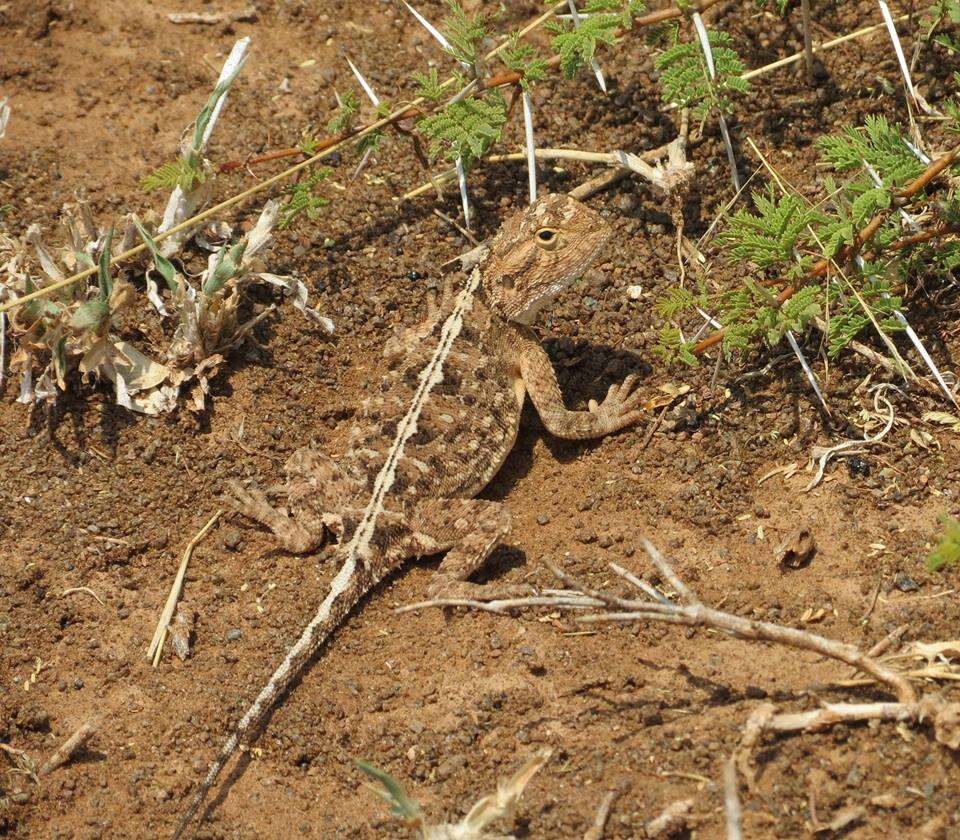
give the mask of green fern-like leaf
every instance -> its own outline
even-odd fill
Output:
[[[450,46],[449,53],[459,61],[475,67],[480,56],[480,50],[484,41],[488,36],[488,23],[486,17],[481,13],[471,16],[466,14],[458,0],[447,0],[447,5],[450,11],[444,19],[442,28]]]
[[[664,296],[657,300],[654,305],[655,312],[664,319],[672,319],[694,308],[698,304],[698,300],[690,289],[675,287],[670,287]]]
[[[337,112],[327,125],[328,131],[332,134],[339,134],[350,130],[360,109],[360,104],[356,93],[352,90],[348,90],[339,97]]]
[[[882,266],[867,265],[864,272],[864,281],[858,290],[859,298],[843,288],[838,281],[833,281],[828,288],[827,294],[832,310],[828,323],[827,350],[829,358],[836,358],[864,330],[870,328],[875,320],[884,334],[892,334],[905,328],[894,314],[902,305],[902,299],[891,291],[889,282],[880,276]],[[869,314],[864,310],[864,305],[869,308]]]
[[[416,70],[413,74],[413,78],[417,85],[416,94],[418,98],[423,98],[430,101],[438,101],[444,98],[446,94],[446,89],[441,85],[438,71],[436,67],[429,67],[427,75]]]
[[[903,186],[922,174],[924,166],[906,145],[899,125],[892,125],[882,116],[867,116],[862,127],[846,127],[841,134],[822,138],[818,142],[824,161],[839,171],[862,168],[865,162],[873,167],[886,188]]]
[[[312,220],[317,216],[319,209],[329,203],[327,199],[317,193],[317,188],[333,171],[327,168],[322,168],[315,171],[299,182],[287,188],[288,199],[281,208],[278,229],[287,229],[294,220],[303,215]]]
[[[668,325],[661,328],[658,342],[653,351],[668,364],[679,362],[692,367],[698,366],[699,360],[693,352],[693,344],[684,341],[678,328]]]
[[[594,58],[598,44],[612,45],[616,43],[617,31],[620,26],[619,15],[598,13],[580,20],[580,26],[574,27],[571,23],[568,28],[559,23],[554,23],[549,29],[556,34],[552,41],[552,48],[559,55],[561,68],[566,78],[571,79],[580,68],[588,64]]]
[[[732,94],[748,92],[750,83],[740,77],[746,68],[732,46],[732,39],[726,32],[710,31],[708,36],[714,60],[715,78],[711,78],[702,49],[697,41],[674,44],[655,59],[655,66],[661,73],[660,81],[663,101],[691,108],[693,114],[703,121],[713,109],[725,114],[732,111]]]
[[[587,0],[583,10],[586,15],[597,15],[603,13],[613,14],[618,17],[619,26],[626,29],[631,26],[633,18],[643,14],[647,7],[644,0],[603,0]]]
[[[189,192],[197,185],[203,182],[205,178],[203,171],[199,168],[191,166],[186,160],[179,158],[174,161],[165,163],[154,172],[142,179],[141,184],[142,188],[147,191],[158,189],[173,189],[178,186],[185,192]]]
[[[726,230],[721,233],[719,240],[731,257],[749,262],[761,269],[796,264],[795,257],[806,229],[819,215],[798,196],[790,194],[778,196],[771,186],[766,193],[754,192],[752,198],[758,212],[752,213],[746,210],[739,210],[731,216]]]
[[[819,287],[811,285],[802,287],[780,307],[779,312],[780,316],[778,325],[783,327],[781,335],[789,330],[799,333],[804,332],[811,321],[820,316],[822,312],[820,303],[821,291]]]
[[[484,154],[491,144],[499,140],[503,126],[506,121],[506,104],[499,91],[493,91],[483,97],[469,97],[449,105],[441,111],[421,119],[417,127],[430,141],[430,154],[436,156],[442,153],[449,160],[462,159],[464,166],[469,167]]]
[[[546,78],[547,61],[538,55],[536,50],[530,45],[520,42],[518,32],[511,36],[509,45],[501,54],[501,58],[506,66],[510,69],[521,74],[520,84],[523,89],[529,91],[533,83]]]

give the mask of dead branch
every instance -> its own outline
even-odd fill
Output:
[[[37,771],[37,776],[46,776],[68,762],[76,752],[82,749],[96,732],[102,720],[102,715],[97,715],[81,725],[51,756]]]

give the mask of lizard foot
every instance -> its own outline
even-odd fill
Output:
[[[635,374],[630,374],[619,384],[611,385],[603,402],[599,404],[594,400],[589,401],[588,408],[590,412],[609,419],[613,427],[611,430],[620,429],[638,422],[642,418],[644,411],[642,393],[634,389],[636,384],[637,378]]]
[[[265,493],[258,488],[246,488],[234,479],[228,483],[231,492],[224,497],[224,501],[237,512],[264,525],[272,531],[283,547],[293,553],[306,553],[316,549],[322,544],[324,537],[324,528],[311,528],[296,519],[288,516],[286,509],[277,509],[270,504]]]

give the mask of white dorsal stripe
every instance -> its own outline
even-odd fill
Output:
[[[442,380],[442,367],[462,327],[464,314],[472,307],[473,295],[479,283],[481,275],[479,268],[475,268],[467,285],[458,297],[453,310],[443,325],[438,345],[426,367],[420,373],[418,386],[407,412],[399,424],[394,441],[376,478],[371,496],[363,516],[346,548],[346,559],[331,583],[330,591],[311,621],[240,723],[242,730],[260,713],[263,703],[273,698],[275,686],[284,680],[292,664],[310,645],[316,628],[328,618],[337,599],[346,589],[355,572],[358,558],[366,554],[386,497],[395,480],[397,463],[402,456],[407,440],[417,431],[417,423],[432,388]]]

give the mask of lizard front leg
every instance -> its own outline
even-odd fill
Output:
[[[411,514],[411,527],[425,537],[433,552],[448,550],[429,585],[429,596],[436,598],[461,598],[475,600],[486,600],[532,594],[532,587],[473,583],[467,579],[481,568],[493,550],[511,532],[511,517],[508,509],[499,502],[473,499],[430,499],[417,504]]]
[[[438,322],[449,314],[454,302],[454,289],[451,275],[444,275],[439,302],[435,291],[428,291],[426,295],[426,314],[421,321],[411,326],[402,328],[388,338],[384,344],[383,357],[388,362],[401,360],[414,348],[422,344]]]
[[[284,508],[277,508],[270,504],[264,492],[257,488],[245,488],[237,480],[231,480],[228,485],[232,494],[225,496],[225,501],[236,511],[264,525],[271,530],[281,545],[291,553],[300,554],[316,551],[324,543],[326,528],[321,518],[306,511],[300,512],[298,516],[292,518]]]
[[[619,385],[612,385],[602,403],[590,402],[588,411],[570,411],[565,406],[553,367],[545,351],[535,338],[524,336],[520,345],[518,363],[524,387],[548,431],[557,437],[574,440],[597,438],[637,423],[643,417],[642,396],[633,390],[636,383],[636,376],[631,374]]]

